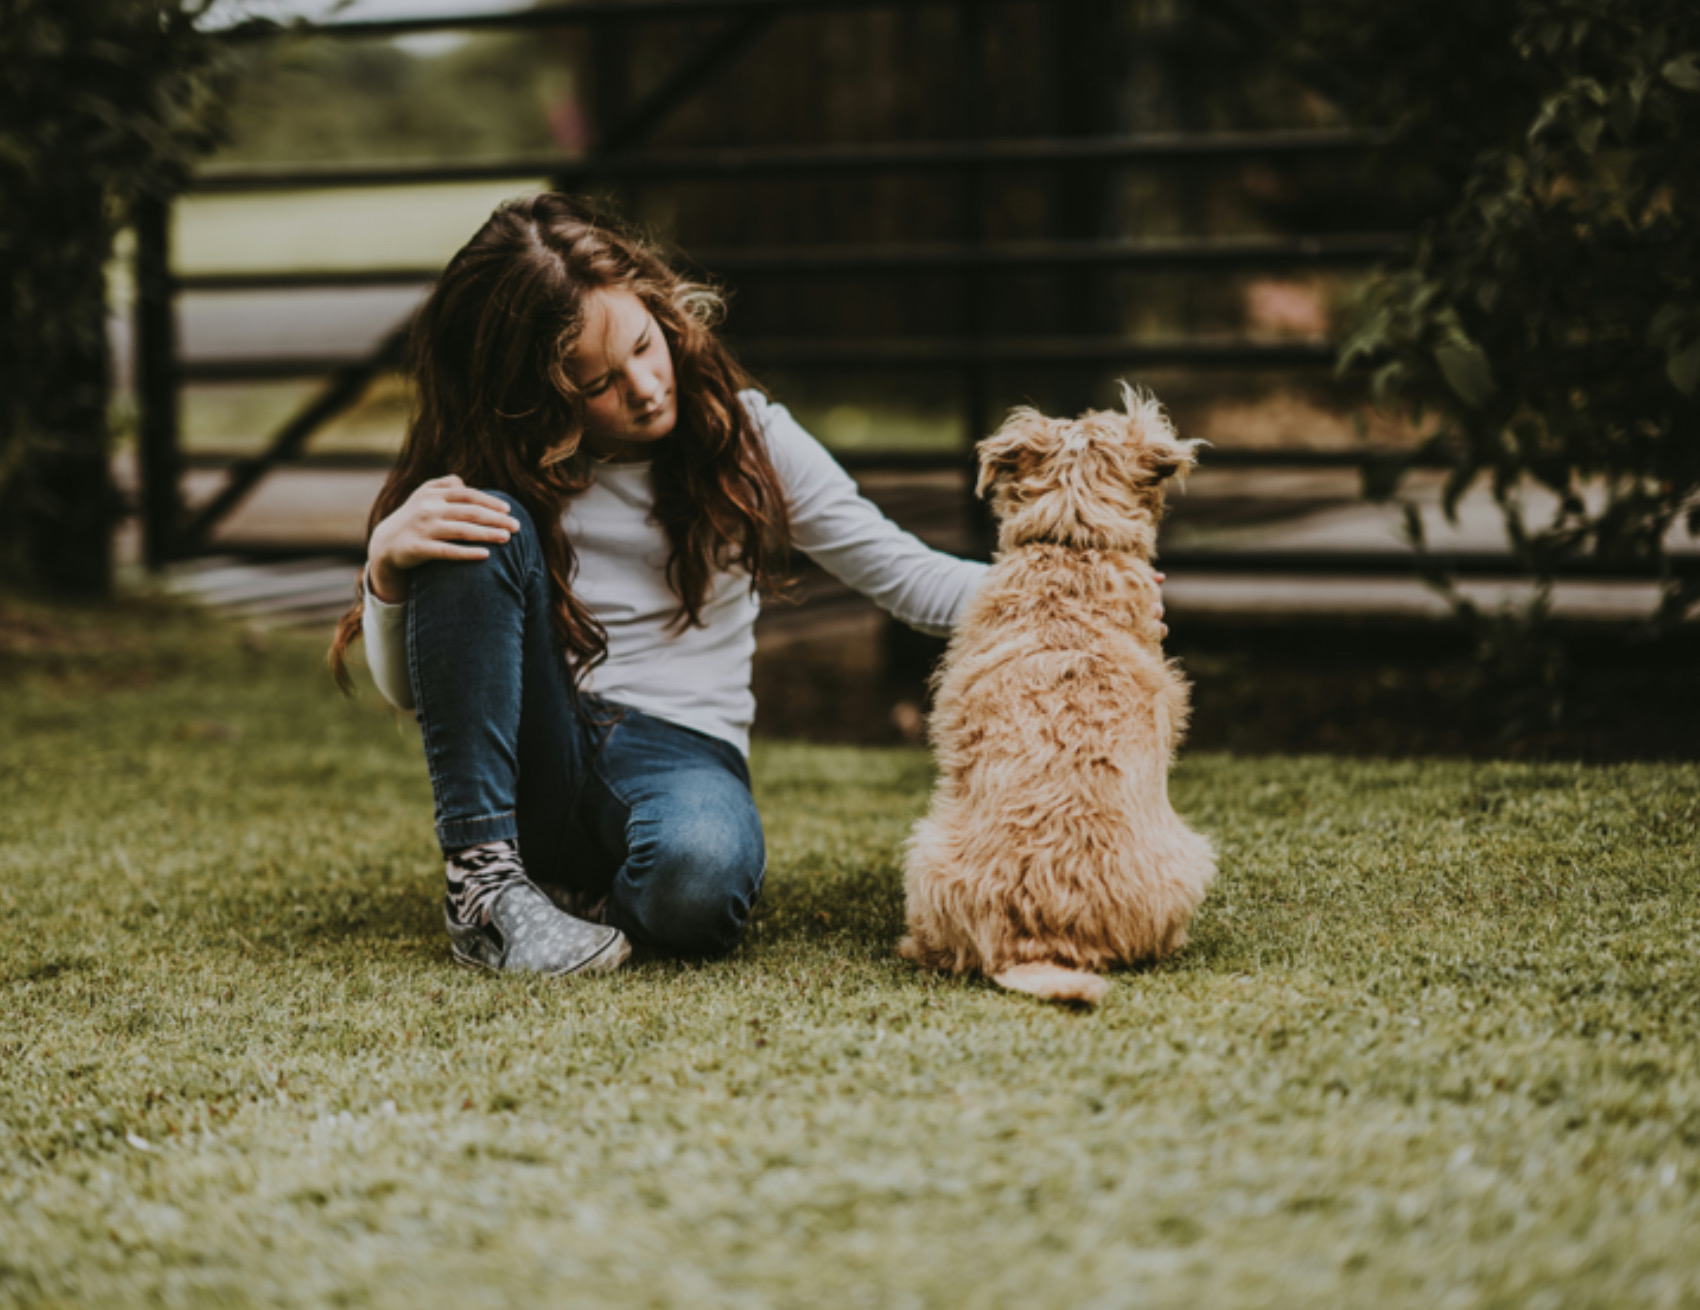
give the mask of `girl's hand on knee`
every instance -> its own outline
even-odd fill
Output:
[[[452,475],[422,483],[396,511],[380,522],[373,531],[368,548],[367,585],[380,600],[393,603],[406,597],[406,571],[432,560],[474,560],[486,558],[490,551],[476,542],[504,543],[521,527],[503,500],[466,486],[460,477]]]

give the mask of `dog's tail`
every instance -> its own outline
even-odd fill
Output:
[[[993,981],[1006,988],[1048,1000],[1093,1005],[1099,1002],[1108,990],[1108,981],[1098,974],[1053,963],[1040,962],[1017,965],[992,975]]]

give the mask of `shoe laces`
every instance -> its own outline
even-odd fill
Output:
[[[451,911],[460,923],[482,926],[489,922],[490,912],[497,898],[515,884],[527,881],[515,844],[510,840],[498,840],[454,852],[447,860],[447,897]]]

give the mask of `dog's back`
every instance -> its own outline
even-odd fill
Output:
[[[1155,625],[1156,595],[1148,566],[1123,555],[1079,553],[1040,545],[1007,556],[986,580],[946,661],[931,726],[941,775],[930,812],[911,839],[906,877],[910,933],[904,953],[936,968],[975,968],[993,976],[1019,965],[1046,963],[1089,969],[1162,956],[1177,947],[1214,870],[1209,846],[1175,816],[1166,795],[1166,768],[1186,718],[1186,685],[1128,619],[1140,611]]]
[[[1167,799],[1166,772],[1187,720],[1187,684],[1162,656],[1158,584],[1141,551],[1035,541],[1006,548],[959,626],[940,675],[930,733],[941,773],[928,816],[916,827],[907,851],[908,936],[900,948],[906,956],[933,967],[980,970],[1008,986],[1057,999],[1096,1000],[1103,980],[1079,972],[1166,955],[1185,942],[1185,926],[1214,874],[1211,846],[1177,817]]]

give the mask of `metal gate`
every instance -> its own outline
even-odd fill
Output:
[[[440,182],[548,179],[561,190],[706,178],[741,184],[827,177],[921,174],[957,191],[971,216],[977,191],[1000,169],[1121,170],[1360,157],[1379,140],[1366,130],[1325,130],[994,138],[984,136],[986,79],[973,76],[960,139],[744,149],[653,150],[645,145],[667,117],[731,66],[771,24],[832,10],[901,7],[897,0],[580,0],[576,3],[491,15],[326,25],[316,31],[349,38],[586,25],[601,60],[618,61],[632,26],[684,17],[718,17],[716,35],[683,55],[654,91],[634,104],[599,95],[597,145],[585,158],[519,158],[494,163],[206,170],[192,184],[194,194],[274,192]],[[1367,266],[1401,249],[1398,233],[1130,241],[1102,233],[1014,243],[992,242],[970,221],[955,242],[922,245],[694,250],[693,261],[732,288],[809,272],[882,276],[922,272],[953,277],[962,310],[956,335],[924,339],[799,341],[733,340],[740,357],[758,376],[765,367],[947,371],[959,379],[963,432],[988,431],[988,378],[1004,367],[1113,365],[1131,372],[1167,364],[1230,372],[1252,368],[1329,369],[1336,354],[1331,344],[1129,340],[1119,336],[990,337],[977,329],[989,280],[1017,269],[1061,278],[1114,268],[1213,270]],[[145,558],[152,567],[208,552],[213,531],[270,472],[283,465],[350,464],[305,452],[312,435],[359,400],[373,380],[401,363],[408,324],[399,322],[374,351],[351,357],[184,361],[175,342],[175,300],[182,292],[422,285],[436,276],[433,267],[182,276],[170,267],[170,205],[157,205],[139,215],[137,230],[139,447]],[[274,433],[260,454],[226,462],[222,488],[191,513],[185,511],[180,479],[188,461],[179,441],[179,389],[189,383],[324,378],[320,393]],[[1170,551],[1164,558],[1173,569],[1330,573],[1410,573],[1415,561],[1408,551]],[[1387,452],[1214,449],[1206,466],[1354,468]],[[1029,0],[917,0],[952,10],[967,67],[981,68],[985,9]],[[971,458],[967,448],[955,453],[859,452],[842,456],[851,471],[956,468]],[[1462,573],[1512,573],[1504,553],[1443,556],[1435,562]],[[269,546],[272,554],[323,549],[321,543]],[[1600,574],[1607,570],[1583,561],[1573,571]],[[238,30],[230,39],[267,39]]]

